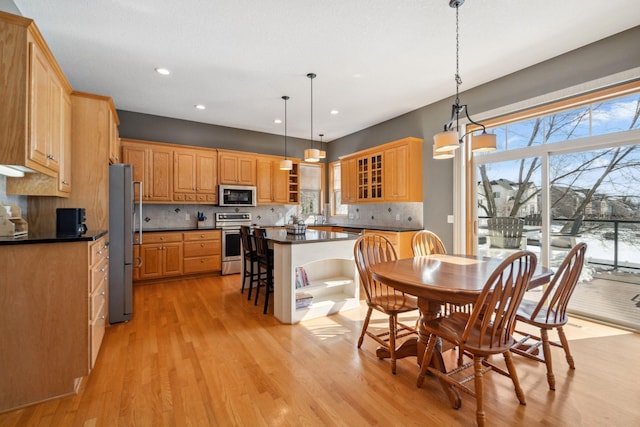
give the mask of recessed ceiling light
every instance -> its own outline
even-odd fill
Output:
[[[355,74],[353,74],[353,78],[361,78],[362,76],[361,74],[357,73]]]
[[[206,106],[201,104],[197,104],[196,106],[195,104],[195,108],[201,110],[205,110],[206,108]]]
[[[282,120],[280,119],[276,119],[275,118],[274,123],[279,124],[283,123],[282,122]]]
[[[335,110],[331,110],[330,113],[331,115],[335,115],[339,114],[339,111],[334,109]]]
[[[163,75],[169,75],[170,73],[170,71],[168,69],[164,68],[155,68],[155,71],[160,74]]]

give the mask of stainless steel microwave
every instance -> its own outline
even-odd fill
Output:
[[[225,185],[219,185],[219,206],[256,206],[256,186]]]

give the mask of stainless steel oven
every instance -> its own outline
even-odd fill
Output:
[[[215,213],[215,219],[216,227],[221,228],[222,238],[222,270],[221,274],[225,275],[230,274],[240,273],[242,265],[242,255],[240,231],[240,225],[251,226],[251,213]]]

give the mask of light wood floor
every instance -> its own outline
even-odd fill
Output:
[[[134,289],[134,320],[108,328],[96,366],[78,395],[48,402],[0,415],[0,426],[133,426],[316,426],[320,425],[475,426],[475,401],[464,394],[462,409],[453,410],[433,377],[427,377],[421,390],[415,387],[417,368],[415,359],[400,359],[396,376],[390,374],[389,362],[376,359],[374,342],[367,338],[359,351],[355,345],[365,312],[364,308],[293,326],[280,324],[272,315],[265,315],[239,292],[239,275],[139,286]],[[553,348],[557,386],[555,393],[548,390],[544,366],[515,356],[516,365],[527,402],[526,406],[519,406],[509,379],[492,372],[486,376],[485,390],[488,425],[497,426],[640,426],[639,335],[574,319],[566,329],[576,361],[576,371],[569,371],[559,349]]]

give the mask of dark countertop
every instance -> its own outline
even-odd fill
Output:
[[[305,234],[296,235],[287,233],[285,229],[269,228],[267,231],[267,239],[279,244],[296,244],[313,243],[346,240],[354,240],[358,238],[358,235],[354,234],[315,230],[307,230]]]
[[[394,232],[409,232],[422,230],[423,228],[419,226],[412,227],[402,226],[404,227],[397,226],[399,227],[376,225],[367,225],[345,224],[331,224],[327,224],[309,225],[312,227],[333,226],[338,227],[342,227],[346,229],[361,230],[374,230]]]
[[[9,237],[0,237],[0,245],[34,244],[47,243],[59,243],[85,241],[93,241],[97,240],[106,234],[107,234],[107,230],[88,230],[87,232],[81,235],[58,235],[54,232],[38,233],[30,232],[25,236],[15,238]]]

